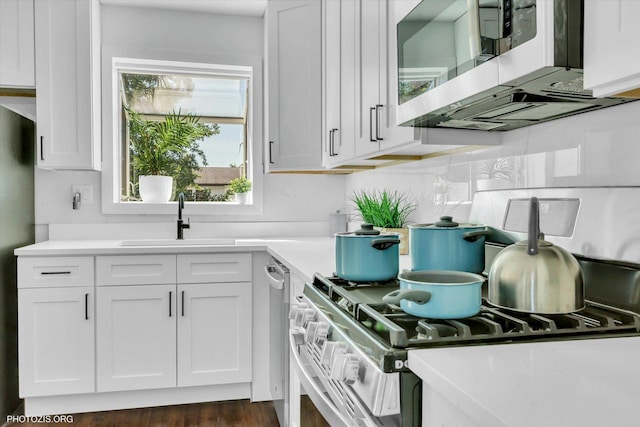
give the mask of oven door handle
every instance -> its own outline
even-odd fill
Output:
[[[290,348],[290,352],[293,356],[293,366],[305,391],[313,402],[315,407],[323,416],[330,425],[337,425],[352,426],[353,422],[345,417],[333,403],[316,382],[312,380],[313,375],[307,372],[298,352],[294,336],[289,331]]]

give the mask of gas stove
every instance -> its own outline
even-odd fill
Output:
[[[318,274],[306,285],[297,306],[292,307],[290,336],[292,353],[299,362],[300,375],[319,382],[313,402],[330,402],[327,418],[331,425],[370,426],[421,426],[421,380],[407,367],[408,352],[426,348],[528,343],[546,341],[589,339],[602,339],[640,335],[640,246],[636,237],[640,230],[635,221],[618,221],[606,215],[640,211],[640,188],[592,188],[587,189],[552,189],[516,190],[476,193],[470,216],[473,222],[487,224],[494,232],[485,245],[486,271],[490,270],[493,257],[506,246],[526,237],[526,220],[521,219],[524,204],[533,191],[545,205],[541,215],[541,225],[547,239],[573,252],[580,263],[585,287],[585,308],[574,313],[553,315],[517,312],[493,306],[484,299],[480,312],[472,317],[448,320],[421,318],[405,313],[398,305],[382,303],[382,296],[400,288],[398,280],[366,283],[350,282],[337,277]],[[305,382],[305,390],[313,397],[312,384]],[[309,366],[308,374],[301,372]]]

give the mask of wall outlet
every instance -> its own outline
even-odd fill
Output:
[[[81,193],[81,198],[80,203],[83,204],[88,205],[93,203],[93,187],[90,185],[72,185],[72,195],[76,193]]]

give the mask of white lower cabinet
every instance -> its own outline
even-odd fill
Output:
[[[253,380],[252,330],[253,320],[252,293],[252,253],[200,253],[196,254],[154,254],[18,257],[19,360],[20,396],[25,398],[25,413],[32,415],[78,412],[245,398],[250,397]]]
[[[175,285],[140,285],[138,286],[105,286],[97,288],[97,391],[115,391],[176,387],[176,334]]]
[[[179,313],[177,319],[178,365],[177,382],[179,387],[188,386],[250,382],[252,378],[251,325],[250,309],[251,305],[251,282],[241,282],[239,283],[215,283],[178,285]]]
[[[115,391],[226,384],[252,382],[251,350],[251,254],[246,254],[150,255],[98,257],[96,262],[97,276],[97,391]],[[140,284],[146,276],[149,284]],[[201,283],[205,277],[211,282]]]
[[[19,373],[20,397],[72,394],[95,392],[95,367],[94,334],[95,317],[93,308],[94,286],[75,286],[72,287],[18,289],[18,297]]]

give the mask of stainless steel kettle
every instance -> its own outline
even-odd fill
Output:
[[[539,200],[533,196],[530,201],[530,210],[528,239],[514,244],[502,250],[495,259],[490,269],[488,284],[488,302],[494,305],[521,312],[548,314],[557,314],[574,312],[584,308],[584,284],[580,265],[574,256],[564,249],[544,240],[544,236],[539,230]]]

